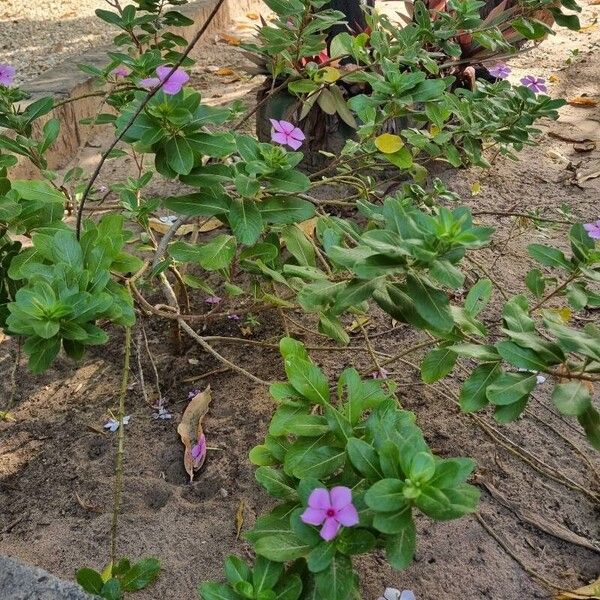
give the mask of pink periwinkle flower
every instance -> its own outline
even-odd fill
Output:
[[[119,65],[119,66],[112,70],[112,75],[117,78],[124,78],[130,75],[131,74],[131,70],[125,66],[123,65]]]
[[[389,372],[383,367],[372,373],[372,378],[375,379],[379,379],[384,380],[388,378]]]
[[[206,457],[206,453],[207,449],[206,444],[206,439],[204,434],[201,435],[196,444],[192,448],[191,453],[192,459],[194,462],[194,467],[197,469],[201,467]]]
[[[241,318],[239,315],[235,314],[230,314],[229,316],[228,314],[228,319],[232,321],[238,322],[242,319]]]
[[[541,78],[531,75],[527,75],[520,80],[521,84],[529,89],[534,93],[547,92],[547,88],[545,79]]]
[[[600,240],[600,218],[594,222],[582,225],[588,234],[589,237],[595,240]]]
[[[283,145],[289,145],[293,150],[297,150],[302,146],[302,142],[305,140],[305,136],[301,129],[297,127],[292,123],[282,120],[270,119],[272,126],[271,138],[273,142]]]
[[[166,95],[176,95],[190,79],[189,75],[181,68],[177,68],[167,80],[167,78],[172,69],[170,66],[161,66],[156,69],[157,77],[147,78],[140,81],[140,86],[151,89],[157,87],[163,82],[162,89]]]
[[[193,389],[188,392],[188,400],[192,400],[194,397],[200,393],[200,390],[196,389]]]
[[[377,600],[416,600],[413,590],[405,590],[401,591],[395,588],[388,587],[385,591],[383,596]]]
[[[222,300],[222,298],[218,296],[214,295],[210,296],[205,299],[205,303],[214,306],[218,305]]]
[[[12,84],[16,71],[14,67],[8,64],[0,64],[0,85],[8,87]]]
[[[320,531],[320,537],[326,541],[334,539],[342,526],[349,527],[357,525],[359,521],[358,513],[352,502],[352,493],[349,487],[342,486],[336,486],[329,491],[324,488],[317,488],[313,490],[308,499],[308,507],[302,514],[300,518],[306,524],[317,526],[323,525]]]
[[[510,67],[504,63],[499,63],[488,69],[488,70],[491,75],[499,79],[506,79],[510,75],[511,71]]]

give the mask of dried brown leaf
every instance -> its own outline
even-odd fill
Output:
[[[259,15],[257,13],[251,12],[246,13],[246,15],[247,18],[253,20],[257,20],[259,19]]]
[[[578,96],[568,100],[568,104],[572,106],[581,107],[594,107],[598,106],[598,100],[587,96]]]
[[[241,39],[235,36],[234,36],[227,34],[221,34],[220,36],[220,40],[225,42],[229,45],[235,46],[239,46],[241,43]]]
[[[233,69],[226,67],[221,67],[214,73],[218,76],[222,77],[231,76],[235,75],[235,71]]]
[[[178,425],[177,430],[185,447],[184,458],[184,466],[187,472],[190,476],[190,481],[193,481],[194,472],[201,467],[204,460],[204,456],[198,462],[192,458],[192,449],[196,444],[204,435],[202,427],[202,421],[208,411],[210,403],[212,399],[210,385],[204,391],[200,392],[193,397],[186,408]]]
[[[313,238],[318,216],[296,224],[304,233],[308,238]]]
[[[243,498],[240,503],[236,512],[235,522],[236,528],[236,539],[240,538],[241,533],[244,522],[244,516],[246,505]]]
[[[600,577],[597,580],[586,586],[577,589],[571,592],[562,592],[556,595],[556,600],[568,600],[573,599],[577,600],[592,599],[600,599]]]

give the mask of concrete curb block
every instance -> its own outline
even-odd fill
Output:
[[[75,583],[61,580],[40,568],[32,566],[10,557],[0,555],[0,599],[5,600],[93,600],[97,598],[86,593]]]
[[[77,64],[88,64],[102,68],[109,62],[106,54],[113,46],[104,46],[70,59],[55,69],[45,73],[37,79],[22,86],[32,96],[26,103],[30,103],[42,97],[52,95],[58,102],[98,91],[94,84],[93,78],[79,69]],[[49,169],[61,169],[75,156],[79,148],[90,132],[90,126],[80,125],[79,120],[99,113],[102,103],[102,97],[90,97],[62,105],[34,124],[34,135],[39,135],[44,123],[51,118],[58,118],[61,124],[61,131],[58,138],[47,155]],[[201,47],[217,32],[226,28],[229,23],[249,11],[261,8],[262,0],[226,0],[197,46],[192,51],[191,56],[196,59],[202,55]],[[195,0],[189,4],[178,7],[179,11],[194,20],[194,25],[173,30],[188,39],[192,38],[202,26],[216,5],[217,0]],[[26,179],[38,176],[38,170],[26,160],[11,170],[11,175],[17,178]]]

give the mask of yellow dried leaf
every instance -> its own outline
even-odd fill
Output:
[[[432,137],[434,137],[438,134],[440,133],[441,129],[437,125],[433,124],[432,123],[429,129],[429,132]]]
[[[560,81],[560,79],[557,75],[553,74],[549,76],[549,82],[552,83],[556,83]]]
[[[314,217],[310,219],[296,224],[303,232],[308,238],[313,238],[318,217]]]
[[[481,185],[479,181],[475,181],[471,186],[471,194],[474,196],[480,194],[481,190]]]
[[[235,74],[235,72],[233,69],[225,67],[221,67],[214,73],[218,76],[222,76],[223,77],[227,76],[231,76]]]
[[[155,231],[164,235],[171,228],[171,224],[152,217],[149,220],[149,227]],[[202,224],[198,229],[199,232],[208,232],[217,229],[223,225],[221,221],[215,217],[212,217],[202,223]],[[196,225],[192,224],[183,224],[177,231],[176,236],[183,236],[191,234],[195,229]]]
[[[587,25],[580,28],[578,31],[581,32],[587,33],[587,32],[595,30],[598,26],[596,22],[594,22],[592,23]]]
[[[319,73],[319,80],[328,83],[333,83],[339,80],[341,76],[341,72],[337,68],[329,66],[322,69]]]
[[[246,13],[246,15],[247,18],[253,20],[257,20],[259,19],[259,15],[257,13],[251,12]]]
[[[205,390],[195,395],[186,408],[177,429],[185,448],[184,457],[184,466],[190,477],[190,481],[193,481],[194,471],[200,468],[204,460],[204,455],[199,459],[195,460],[192,455],[192,449],[204,436],[202,425],[202,421],[208,410],[211,400],[211,390],[209,385]]]
[[[567,323],[571,320],[572,316],[572,310],[568,307],[563,307],[559,309],[558,308],[557,313],[559,317],[563,323]]]
[[[594,107],[598,106],[598,100],[587,96],[578,96],[568,100],[568,104],[572,106],[585,107]]]
[[[375,139],[375,144],[378,150],[385,154],[393,154],[401,149],[405,145],[400,137],[400,136],[388,133],[384,133]]]
[[[577,589],[571,592],[562,592],[556,595],[556,600],[569,600],[600,599],[600,577],[597,580],[586,586]]]
[[[365,325],[370,321],[370,317],[365,315],[361,315],[356,318],[346,330],[351,333],[355,332]]]
[[[239,46],[241,43],[241,39],[235,36],[234,36],[227,34],[221,34],[220,36],[220,40],[225,42],[229,45],[235,46]]]
[[[244,522],[244,514],[246,505],[244,499],[242,499],[239,505],[237,510],[235,519],[236,529],[236,539],[239,539],[242,529]]]

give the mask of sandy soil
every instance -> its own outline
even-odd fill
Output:
[[[168,352],[168,328],[163,322],[144,323],[173,421],[156,421],[144,401],[134,357],[133,379],[127,401],[132,420],[127,430],[126,481],[119,539],[121,553],[135,558],[150,555],[160,557],[164,569],[156,585],[135,597],[143,599],[193,600],[198,582],[222,576],[222,559],[233,551],[249,557],[249,545],[236,538],[236,513],[243,502],[245,530],[270,502],[255,482],[246,454],[264,435],[273,406],[266,391],[233,372],[213,373],[196,382],[187,381],[219,369],[221,365],[192,345],[182,357]],[[365,600],[375,600],[387,585],[414,590],[419,600],[463,599],[522,600],[553,598],[553,592],[540,582],[540,576],[568,590],[588,582],[600,575],[599,551],[564,541],[519,518],[519,510],[532,510],[546,530],[561,526],[588,540],[600,540],[597,505],[586,495],[546,477],[496,443],[442,395],[439,388],[419,386],[418,372],[400,363],[390,370],[399,384],[403,405],[415,412],[431,446],[443,456],[467,455],[477,459],[477,482],[488,482],[517,508],[512,512],[484,490],[479,513],[522,564],[515,561],[474,517],[441,524],[419,518],[417,555],[412,568],[398,574],[387,567],[382,554],[357,561]],[[115,330],[108,346],[94,350],[82,366],[61,358],[45,376],[33,378],[20,365],[14,423],[0,423],[0,551],[17,556],[67,578],[83,565],[102,567],[108,548],[115,438],[100,430],[108,409],[115,406],[122,359],[122,335]],[[569,204],[576,220],[588,222],[599,217],[600,179],[591,179],[580,187],[572,183],[574,174],[600,162],[600,109],[568,107],[561,111],[560,121],[543,123],[538,145],[523,152],[518,163],[499,158],[487,173],[477,169],[445,173],[444,177],[475,211],[542,210],[546,217],[561,219],[560,208]],[[506,437],[587,489],[600,490],[591,467],[600,470],[600,462],[578,429],[553,413],[546,385],[540,385],[525,417],[500,429]],[[586,5],[582,21],[593,26],[581,33],[561,32],[543,46],[512,61],[515,78],[527,73],[556,78],[550,89],[554,96],[600,95],[600,31],[593,23],[600,8]],[[522,276],[531,265],[524,248],[529,243],[564,239],[562,227],[533,228],[515,219],[481,215],[480,220],[497,228],[494,244],[478,258],[509,291],[522,290]],[[204,470],[191,486],[186,480],[176,426],[190,390],[211,383],[214,399],[205,424],[210,450]],[[217,42],[209,46],[195,72],[195,83],[213,102],[250,94],[254,83],[218,77],[210,66],[242,67],[243,61],[235,48]],[[281,363],[276,351],[227,344],[219,347],[229,358],[267,380],[282,377]],[[378,350],[394,354],[415,341],[404,328],[390,330],[390,318],[378,312],[367,326]],[[368,368],[369,356],[346,351],[313,355],[333,378],[347,365]],[[263,316],[255,339],[277,340],[282,326],[275,314]],[[5,382],[17,349],[14,340],[0,344],[0,368]],[[573,139],[590,138],[598,148],[588,153],[575,152],[574,143],[551,135]],[[213,323],[206,334],[237,335],[235,323]],[[141,356],[147,386],[152,393],[153,371],[145,351]],[[104,172],[105,183],[129,167],[115,162]],[[86,168],[94,164],[98,149],[88,148],[81,159]],[[315,341],[298,328],[294,333],[300,340]],[[481,183],[481,194],[471,196],[473,182]],[[591,466],[583,460],[577,448],[592,458]],[[164,193],[166,188],[155,183],[154,194]],[[193,301],[200,310],[201,297]],[[450,385],[459,386],[459,376]]]

